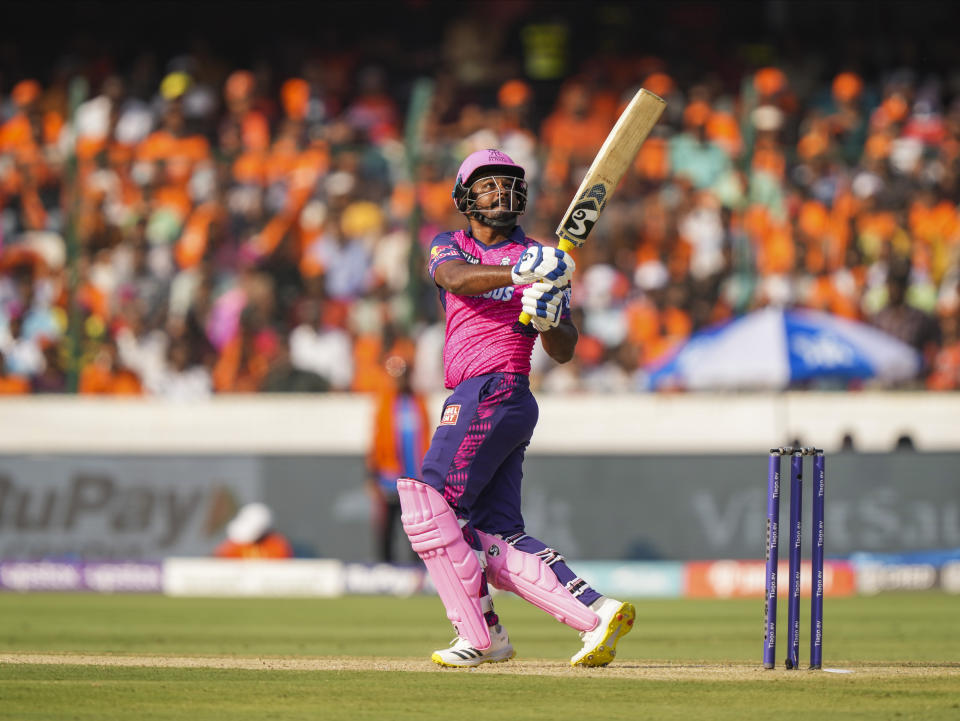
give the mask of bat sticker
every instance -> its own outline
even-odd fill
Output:
[[[601,183],[597,183],[581,196],[581,198],[592,198],[596,199],[598,205],[598,209],[602,209],[605,204],[606,195],[607,191],[605,186]]]
[[[605,204],[606,194],[606,187],[601,183],[597,183],[581,195],[580,201],[575,206],[562,227],[563,235],[582,243],[589,234]]]
[[[584,240],[589,233],[596,221],[600,211],[593,200],[588,200],[577,205],[569,217],[563,228],[564,234],[579,240]]]

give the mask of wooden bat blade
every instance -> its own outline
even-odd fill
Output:
[[[614,191],[656,123],[666,106],[665,100],[641,87],[616,122],[593,161],[556,231],[560,249],[568,252],[582,246],[606,204],[608,198]],[[520,322],[526,325],[532,318],[523,311],[520,316]]]
[[[607,201],[634,160],[642,144],[647,138],[666,106],[665,100],[641,87],[618,119],[584,177],[579,188],[556,230],[562,248],[566,250],[583,244],[597,220]]]

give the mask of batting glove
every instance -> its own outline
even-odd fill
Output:
[[[522,310],[531,317],[531,323],[536,330],[541,333],[549,330],[559,325],[562,302],[563,290],[549,283],[543,282],[537,282],[524,289],[521,299]]]
[[[555,248],[539,245],[530,245],[512,269],[512,278],[514,285],[524,285],[536,282],[546,282],[556,287],[564,287],[569,283],[575,268],[574,260],[568,253]]]

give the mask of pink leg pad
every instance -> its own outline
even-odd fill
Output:
[[[479,596],[483,571],[476,553],[465,540],[455,514],[441,494],[423,482],[401,478],[397,484],[402,511],[401,521],[414,550],[423,561],[443,603],[448,617],[461,637],[465,638],[478,650],[489,648],[491,643]]]
[[[588,631],[596,628],[599,618],[590,608],[580,603],[561,583],[547,565],[537,556],[520,551],[498,537],[477,531],[484,550],[487,563],[486,573],[488,582],[498,588],[512,592],[555,617],[559,621],[579,631]]]

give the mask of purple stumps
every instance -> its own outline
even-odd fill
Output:
[[[766,559],[764,621],[764,643],[763,656],[764,668],[773,669],[776,664],[775,652],[776,648],[778,552],[781,460],[779,449],[773,449],[770,453],[768,464],[768,482],[766,540]]]
[[[775,668],[778,584],[779,516],[782,458],[790,455],[789,516],[789,538],[788,561],[789,571],[787,620],[788,628],[788,646],[785,664],[786,669],[799,669],[800,613],[801,590],[803,465],[805,456],[813,456],[811,564],[811,610],[810,669],[822,669],[824,578],[824,555],[825,463],[824,450],[813,447],[783,447],[771,449],[768,461],[766,551],[764,614],[764,640],[763,661],[765,670]]]
[[[825,460],[822,450],[815,454],[813,461],[812,516],[811,562],[812,568],[810,665],[810,669],[820,669],[822,665],[823,611],[824,587],[824,507],[825,485]]]
[[[800,614],[801,558],[802,490],[803,449],[796,449],[791,457],[789,555],[788,639],[786,664],[787,669],[797,669],[799,661]]]

